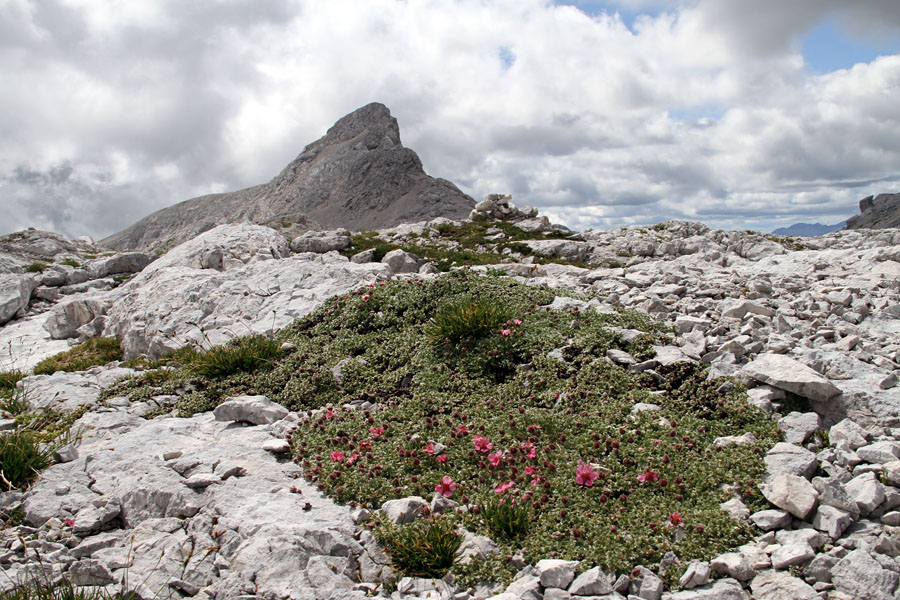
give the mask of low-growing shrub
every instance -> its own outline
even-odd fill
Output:
[[[281,344],[260,334],[233,339],[225,345],[213,347],[192,359],[189,367],[198,375],[211,378],[220,378],[240,372],[249,372],[266,367],[271,366],[280,353]]]
[[[458,344],[464,340],[474,340],[497,332],[505,322],[512,319],[514,313],[498,299],[480,299],[467,299],[449,304],[440,309],[426,328],[426,333],[431,340],[438,343]]]
[[[456,560],[463,539],[451,518],[442,516],[420,518],[408,524],[396,525],[388,521],[375,528],[375,537],[385,548],[390,558],[391,564],[399,572],[410,577],[443,578]]]
[[[94,366],[102,365],[122,359],[122,351],[118,340],[114,338],[104,338],[91,338],[69,350],[44,359],[37,364],[34,369],[34,374],[52,374],[57,371],[71,372],[84,370]]]
[[[52,463],[52,455],[56,448],[41,443],[40,439],[33,431],[25,430],[18,430],[0,435],[0,490],[7,491],[24,487],[36,478],[38,474]]]
[[[60,264],[70,266],[74,268],[79,268],[81,265],[79,261],[72,259],[66,259],[61,261],[60,260]]]

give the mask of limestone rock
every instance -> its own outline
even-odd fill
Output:
[[[74,300],[60,304],[54,307],[44,326],[54,340],[75,337],[79,328],[89,323],[106,312],[107,306],[103,301],[88,298]]]
[[[866,550],[858,549],[850,552],[836,563],[832,570],[832,581],[838,590],[846,593],[856,600],[881,600],[891,597],[897,588],[900,577],[897,572],[885,569]]]
[[[130,274],[139,272],[156,258],[154,255],[141,252],[125,252],[106,257],[99,258],[86,263],[85,268],[92,279],[97,279],[117,274]]]
[[[575,576],[575,571],[579,565],[578,561],[570,561],[555,559],[541,559],[535,566],[541,585],[547,588],[557,588],[564,589],[568,588]]]
[[[806,519],[815,507],[817,503],[818,493],[809,481],[802,477],[789,474],[783,474],[776,477],[768,484],[761,486],[764,496],[774,505],[789,512],[800,519]]]
[[[428,508],[428,504],[423,498],[416,496],[405,498],[390,500],[382,504],[381,509],[391,521],[397,524],[402,524],[411,522],[420,517],[424,514],[424,510]]]
[[[793,600],[818,600],[820,597],[815,589],[801,579],[793,576],[788,573],[771,570],[767,570],[759,573],[754,577],[750,584],[755,600],[780,600],[789,598]]]
[[[392,272],[396,274],[413,273],[417,273],[419,269],[418,258],[414,255],[399,249],[395,249],[385,254],[381,262],[389,266]]]
[[[256,425],[273,423],[287,416],[289,411],[282,406],[270,400],[265,396],[239,396],[229,398],[214,409],[213,413],[217,421],[234,421],[250,423]]]
[[[0,325],[2,325],[15,317],[19,312],[24,310],[28,306],[31,295],[36,286],[34,279],[27,276],[5,275],[0,278]]]
[[[467,216],[475,201],[449,182],[427,176],[416,153],[402,146],[397,122],[383,104],[373,103],[360,108],[337,121],[322,138],[308,145],[300,155],[268,183],[234,192],[201,196],[153,213],[127,229],[100,241],[102,245],[118,249],[148,249],[176,245],[218,225],[237,222],[270,223],[277,228],[287,224],[289,230],[345,227],[366,230],[425,220],[440,216],[460,219]]]
[[[311,231],[293,239],[290,246],[293,252],[311,252],[320,254],[331,251],[340,251],[349,247],[351,243],[350,233],[345,230],[335,230],[333,231]]]
[[[811,399],[824,401],[833,398],[841,393],[839,389],[812,369],[796,360],[780,354],[762,354],[744,368],[742,372],[751,378],[774,387]]]

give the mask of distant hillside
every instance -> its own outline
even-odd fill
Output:
[[[826,225],[818,223],[796,223],[786,227],[775,229],[772,233],[778,235],[798,237],[810,237],[822,235],[843,229],[847,222],[843,221],[833,225]]]
[[[885,193],[874,196],[869,196],[859,201],[860,215],[848,219],[846,229],[873,229],[900,228],[900,193],[889,194]]]
[[[101,241],[108,248],[145,250],[171,247],[221,224],[243,222],[274,225],[293,234],[313,229],[344,227],[353,230],[370,230],[443,216],[456,219],[466,218],[476,202],[448,181],[428,176],[415,152],[402,146],[397,122],[383,104],[371,103],[342,118],[320,139],[312,143],[277,176],[267,183],[238,191],[194,198],[151,214],[128,228]]]

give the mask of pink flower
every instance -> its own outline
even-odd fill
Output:
[[[493,490],[495,494],[501,494],[505,492],[511,488],[515,486],[515,482],[511,481],[507,481],[509,482],[498,484]]]
[[[518,319],[516,319],[512,321],[514,326],[519,326],[522,324],[522,320]]]
[[[442,477],[442,478],[440,483],[435,485],[435,492],[439,493],[448,498],[452,496],[457,487],[456,483],[454,483],[451,477],[446,475]]]
[[[351,454],[351,456],[347,458],[346,464],[351,465],[355,463],[361,456],[359,452],[355,451]]]
[[[576,481],[577,483],[586,487],[591,487],[599,477],[599,473],[593,469],[591,465],[580,460],[578,466],[576,469]]]
[[[468,433],[468,429],[466,424],[462,424],[456,429],[457,434],[466,434]]]
[[[64,519],[64,524],[69,527],[75,526],[74,525],[75,521],[71,518],[68,518]]]
[[[680,525],[683,521],[683,516],[677,512],[673,512],[669,517],[670,523],[674,526]]]
[[[371,283],[366,286],[369,289],[375,289],[375,287],[376,287],[374,283]]]
[[[326,420],[330,420],[334,418],[336,416],[336,412],[332,409],[328,409],[325,414],[325,416]]]
[[[373,439],[377,439],[383,435],[385,430],[383,426],[377,427],[370,427],[369,430],[373,437]]]
[[[496,452],[488,455],[488,459],[491,464],[496,467],[500,465],[503,454],[503,450],[499,450]]]
[[[330,455],[331,459],[335,462],[340,462],[344,460],[345,456],[344,452],[340,451],[333,451]]]
[[[535,473],[535,467],[529,465],[524,468],[524,470],[525,474],[532,475]]]
[[[493,443],[489,441],[486,437],[480,435],[476,435],[473,439],[473,443],[476,450],[480,452],[485,453],[489,452],[493,447]]]
[[[433,442],[429,442],[426,447],[423,451],[430,454],[435,454],[434,444]]]
[[[364,294],[362,297],[362,301],[365,302],[366,302],[370,299],[370,295],[368,294]]]
[[[437,456],[436,461],[442,464],[446,463],[448,459],[448,455],[444,454]]]
[[[520,444],[520,448],[527,451],[527,457],[533,460],[536,456],[536,449],[534,443],[530,442],[524,442]]]
[[[502,329],[501,331],[500,329],[500,334],[505,337],[509,337],[511,334],[511,330],[509,329]]]
[[[652,471],[648,466],[644,473],[640,474],[637,478],[639,482],[643,483],[648,482],[657,482],[659,479],[659,473]]]

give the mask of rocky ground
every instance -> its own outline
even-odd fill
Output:
[[[650,314],[674,328],[674,344],[658,348],[656,359],[631,366],[646,371],[677,360],[709,363],[713,376],[732,376],[748,384],[750,400],[777,418],[785,438],[767,453],[763,491],[773,508],[751,514],[737,497],[722,508],[760,528],[756,540],[708,562],[691,563],[681,581],[682,591],[666,592],[657,573],[641,568],[620,575],[592,569],[575,578],[577,563],[547,560],[525,567],[508,588],[456,589],[445,582],[402,579],[393,597],[533,599],[608,598],[678,599],[900,598],[900,386],[900,230],[856,230],[800,240],[710,229],[698,223],[666,222],[654,227],[582,232],[564,238],[525,241],[529,249],[499,248],[505,233],[490,228],[478,251],[498,253],[495,268],[529,283],[585,293],[585,301],[560,298],[553,307],[603,310],[627,306]],[[26,377],[20,385],[32,406],[62,410],[91,407],[75,424],[81,441],[58,452],[57,460],[27,492],[0,493],[0,508],[9,513],[21,506],[26,524],[5,530],[0,558],[6,588],[41,564],[84,585],[128,586],[144,597],[248,598],[353,598],[381,592],[388,562],[368,532],[358,527],[365,514],[333,503],[299,478],[297,466],[285,459],[285,437],[300,417],[258,398],[239,398],[224,408],[185,419],[166,415],[147,420],[141,416],[175,401],[165,396],[138,403],[123,397],[99,404],[99,391],[130,370],[112,364],[83,372]],[[247,332],[270,332],[315,309],[329,296],[393,277],[436,277],[434,263],[397,248],[373,263],[374,251],[347,258],[338,253],[355,242],[346,231],[315,232],[289,242],[271,228],[226,224],[203,234],[148,264],[132,255],[84,258],[87,248],[71,250],[85,267],[56,264],[35,275],[23,272],[32,256],[7,255],[0,302],[10,320],[0,331],[0,343],[10,367],[27,370],[41,358],[81,338],[112,334],[121,340],[127,357],[160,354],[189,342],[207,346]],[[378,237],[401,248],[409,244],[459,247],[443,238],[446,219],[382,230]],[[476,206],[476,219],[494,218],[513,210],[498,198]],[[547,223],[521,211],[515,218],[535,232],[550,230]],[[790,412],[784,404],[801,397],[809,409]],[[471,552],[489,551],[483,540],[468,539]],[[113,274],[139,272],[125,282]],[[542,262],[544,257],[586,266]],[[718,443],[747,443],[738,437]]]

